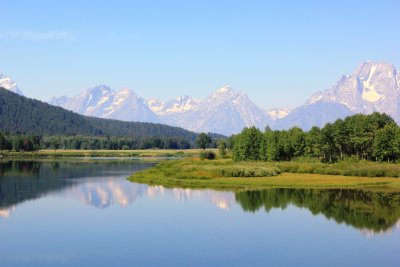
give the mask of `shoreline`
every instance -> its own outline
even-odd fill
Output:
[[[163,158],[161,157],[170,158],[178,158],[198,155],[200,153],[200,149],[174,150],[167,149],[165,150],[160,149],[138,150],[61,150],[43,150],[32,152],[0,151],[0,159],[5,159],[26,158],[30,159],[45,158],[69,158],[73,157],[80,158],[105,157],[138,157],[149,158],[154,157]]]
[[[186,158],[178,160],[161,161],[153,167],[139,172],[132,175],[128,180],[132,182],[163,186],[167,188],[180,188],[203,189],[225,190],[240,191],[269,189],[273,188],[314,189],[355,189],[371,191],[400,192],[400,179],[391,177],[373,177],[341,175],[335,175],[308,173],[296,173],[285,171],[267,176],[249,177],[235,177],[224,175],[224,170],[234,167],[243,166],[257,168],[267,164],[260,162],[254,162],[238,163],[228,160],[201,161],[196,158]]]

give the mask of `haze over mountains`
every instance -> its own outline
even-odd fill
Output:
[[[399,124],[400,120],[400,73],[392,64],[368,61],[361,64],[353,74],[341,77],[331,88],[318,92],[306,100],[304,104],[292,110],[283,108],[269,110],[265,110],[255,105],[245,93],[233,90],[229,85],[219,89],[204,99],[195,99],[189,96],[180,96],[166,102],[155,99],[146,100],[136,95],[133,91],[126,89],[116,91],[104,85],[85,90],[77,96],[53,98],[48,103],[85,115],[129,121],[156,122],[180,127],[197,132],[214,132],[228,135],[240,132],[245,126],[256,126],[262,129],[268,126],[274,129],[285,129],[295,126],[308,130],[313,126],[322,126],[329,122],[357,113],[369,114],[375,111],[390,114]],[[7,86],[12,90],[22,93],[13,81],[5,76],[0,76],[2,81],[8,82]]]

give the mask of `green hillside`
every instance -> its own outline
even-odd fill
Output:
[[[32,134],[49,136],[60,135],[106,136],[115,137],[167,137],[182,138],[191,141],[195,140],[197,134],[180,128],[160,124],[136,122],[126,122],[114,120],[89,117],[85,116],[36,100],[27,98],[16,94],[0,87],[0,132]]]

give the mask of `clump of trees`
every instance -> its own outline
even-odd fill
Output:
[[[400,128],[390,116],[376,112],[369,115],[359,114],[347,117],[343,120],[339,119],[333,123],[328,123],[322,128],[314,127],[308,131],[304,131],[298,127],[294,127],[288,130],[272,130],[267,127],[264,132],[254,127],[246,128],[239,134],[228,139],[228,143],[231,143],[233,147],[233,157],[236,161],[251,160],[274,161],[287,161],[299,157],[313,157],[321,159],[324,162],[333,162],[343,160],[350,157],[354,157],[361,159],[379,161],[397,162],[400,158]]]
[[[1,133],[0,134],[0,150],[4,150],[25,151],[35,151],[40,149],[41,145],[41,137],[36,135],[5,135]]]

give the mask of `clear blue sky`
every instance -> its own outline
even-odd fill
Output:
[[[400,1],[287,1],[207,1],[116,1],[34,1],[2,0],[0,6],[1,10],[0,35],[0,72],[12,76],[28,96],[45,100],[54,95],[75,95],[83,89],[104,83],[116,89],[127,86],[145,98],[157,97],[164,100],[174,96],[187,94],[196,97],[204,97],[225,84],[245,92],[262,108],[291,107],[301,104],[315,91],[328,88],[343,74],[350,74],[364,60],[387,61],[400,68]]]

